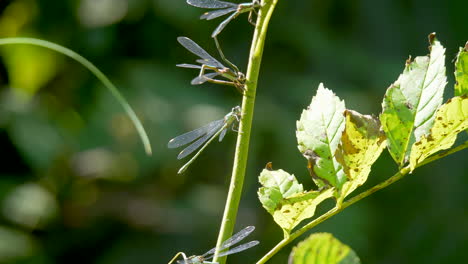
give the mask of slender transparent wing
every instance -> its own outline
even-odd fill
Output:
[[[212,11],[204,13],[200,18],[201,19],[211,20],[216,18],[227,14],[231,12],[234,12],[238,9],[234,7],[233,8],[229,8]]]
[[[226,25],[238,15],[238,12],[234,12],[233,14],[228,17],[228,18],[221,22],[218,26],[214,31],[211,36],[214,38],[215,37],[226,27]]]
[[[226,133],[228,129],[229,128],[225,128],[221,133],[219,137],[219,142],[221,142],[226,134]]]
[[[203,64],[212,68],[222,69],[226,68],[225,66],[218,61],[214,59],[215,60],[198,59],[197,58],[196,62]]]
[[[259,241],[250,241],[250,242],[240,245],[227,251],[223,252],[218,255],[218,257],[220,257],[237,253],[243,251],[259,244]]]
[[[178,136],[172,139],[168,142],[168,148],[176,148],[187,144],[195,140],[205,134],[209,132],[214,128],[219,128],[224,123],[224,119],[220,119],[209,123],[209,124],[186,133]]]
[[[220,68],[226,68],[223,65],[209,54],[202,48],[192,40],[186,37],[178,37],[177,39],[180,44],[192,53],[198,56],[202,59],[203,59],[203,63],[213,67]]]
[[[222,243],[219,248],[218,251],[220,251],[233,245],[239,242],[246,237],[252,232],[254,231],[255,227],[253,226],[247,226],[247,227],[235,234],[231,237]],[[216,247],[203,254],[202,257],[212,254],[216,251]]]
[[[177,67],[188,68],[201,69],[201,66],[200,65],[188,64],[184,63],[182,64],[178,64],[176,65]]]
[[[201,76],[198,76],[194,78],[191,82],[192,85],[197,85],[205,83],[209,79],[211,79],[219,75],[219,73],[215,72],[211,73],[208,73]]]
[[[183,159],[184,158],[193,152],[197,149],[213,136],[224,124],[224,118],[219,124],[219,125],[212,127],[212,129],[207,132],[204,136],[200,138],[196,141],[180,152],[177,158],[179,159]]]
[[[190,5],[201,8],[214,9],[224,8],[233,7],[237,7],[237,4],[216,0],[187,0],[187,3]]]

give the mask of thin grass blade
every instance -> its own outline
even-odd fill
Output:
[[[231,12],[234,12],[238,9],[236,8],[226,8],[228,9],[224,9],[207,12],[200,16],[200,19],[211,20],[227,14]]]
[[[168,142],[168,148],[177,148],[192,142],[215,128],[220,128],[218,127],[223,125],[224,119],[220,119],[209,123],[209,124],[186,133],[178,136],[172,139]]]
[[[216,122],[217,126],[213,126],[204,136],[200,138],[196,141],[180,152],[177,158],[179,159],[183,159],[184,158],[192,153],[201,146],[212,137],[215,133],[219,131],[219,130],[224,124],[224,119],[220,121],[222,122]]]
[[[71,58],[79,63],[89,70],[96,78],[100,80],[103,84],[110,92],[122,107],[135,127],[139,135],[147,154],[151,156],[152,152],[151,145],[147,134],[141,122],[134,111],[126,100],[116,87],[104,73],[100,70],[91,62],[79,54],[63,46],[44,40],[32,38],[0,38],[0,45],[16,45],[21,44],[37,46],[49,49],[60,53]]]
[[[215,0],[187,0],[187,3],[190,5],[201,8],[213,9],[226,8],[231,7],[235,7],[238,5],[233,3]]]

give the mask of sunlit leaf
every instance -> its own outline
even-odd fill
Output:
[[[397,81],[388,88],[383,103],[383,111],[380,118],[384,130],[388,139],[388,146],[390,153],[399,166],[403,166],[408,160],[412,144],[428,133],[433,124],[436,110],[442,103],[444,89],[446,84],[445,65],[445,49],[435,38],[435,34],[430,35],[431,52],[429,56],[416,57],[414,61],[407,61],[404,71],[399,77]]]
[[[343,165],[343,169],[349,180],[343,185],[341,198],[343,198],[360,186],[365,183],[370,172],[372,164],[377,160],[385,147],[385,135],[381,129],[380,122],[372,116],[363,115],[351,110],[345,110],[346,126],[341,138],[341,142],[336,153],[337,160]]]
[[[287,234],[302,221],[313,216],[315,212],[316,206],[324,200],[333,196],[334,189],[327,189],[320,192],[318,191],[303,192],[303,186],[299,184],[294,176],[282,170],[270,170],[264,169],[259,178],[262,185],[258,192],[259,198],[264,208],[273,216],[274,220],[284,231]]]
[[[288,264],[361,264],[360,260],[356,253],[349,247],[332,236],[334,235],[327,233],[316,233],[299,243],[292,251],[289,258]]]
[[[428,136],[423,136],[420,141],[413,145],[411,153],[410,162],[411,170],[414,170],[417,165],[433,154],[441,150],[450,148],[454,143],[457,137],[457,134],[466,129],[468,129],[468,96],[461,96],[459,97],[454,97],[441,107],[437,112],[434,124]]]
[[[296,134],[298,141],[298,147],[302,154],[308,159],[310,172],[314,181],[319,188],[324,187],[335,187],[339,189],[346,180],[346,176],[342,170],[342,166],[334,159],[334,154],[338,146],[345,124],[343,115],[345,108],[344,101],[340,100],[332,91],[320,84],[316,96],[313,97],[311,103],[307,109],[303,111],[300,119],[297,123],[297,130]]]
[[[460,48],[455,65],[456,68],[455,73],[456,82],[455,87],[455,96],[468,95],[468,42],[467,42],[464,48]]]
[[[287,197],[292,195],[303,191],[303,187],[301,183],[300,185],[297,180],[294,176],[289,174],[283,170],[270,170],[264,169],[260,175],[259,180],[262,185],[267,188],[277,188],[281,192],[284,197]]]
[[[264,208],[272,215],[285,198],[292,195],[303,192],[303,188],[302,184],[299,184],[296,178],[283,170],[272,170],[264,169],[261,173],[259,177],[259,181],[263,187],[259,188],[259,198]]]

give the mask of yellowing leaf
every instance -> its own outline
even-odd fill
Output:
[[[456,68],[455,73],[456,84],[455,85],[455,96],[468,95],[468,42],[467,42],[464,48],[460,48],[455,65]]]
[[[410,164],[412,170],[414,170],[418,164],[425,160],[429,156],[441,150],[450,148],[454,143],[457,137],[457,134],[466,129],[468,129],[468,96],[460,96],[453,98],[443,105],[440,108],[437,112],[434,125],[431,130],[429,136],[423,136],[420,141],[414,144],[411,151]]]
[[[302,221],[309,218],[313,217],[317,206],[323,201],[334,196],[334,188],[326,189],[322,191],[311,191],[304,193],[300,193],[287,198],[283,199],[274,212],[273,217],[276,223],[282,227],[282,229],[288,233]]]
[[[306,110],[304,110],[299,121],[297,121],[297,130],[296,134],[298,141],[298,147],[301,153],[308,159],[311,176],[319,188],[326,187],[332,187],[340,188],[346,179],[341,167],[334,157],[334,155],[340,140],[341,134],[344,129],[344,120],[343,113],[345,109],[345,103],[331,91],[320,84],[316,96],[312,97],[312,102]]]
[[[352,249],[335,238],[334,238],[332,234],[326,233],[317,233],[312,235],[298,244],[292,251],[289,258],[288,264],[361,264],[360,259]]]
[[[371,116],[363,115],[351,110],[346,110],[345,114],[346,122],[345,130],[341,138],[341,142],[336,153],[336,158],[343,166],[344,171],[348,177],[348,181],[343,185],[341,196],[341,200],[358,187],[365,183],[371,170],[372,165],[380,155],[385,147],[385,136],[383,132],[380,128],[380,124],[378,120]]]
[[[312,217],[315,212],[316,206],[324,200],[333,196],[334,189],[332,188],[319,192],[320,191],[303,192],[303,186],[297,182],[295,177],[282,170],[270,170],[264,169],[259,178],[263,187],[259,188],[258,195],[263,206],[273,217],[276,223],[284,230],[285,234],[289,234],[291,230],[303,220]]]
[[[435,39],[435,34],[430,34],[430,56],[416,57],[414,61],[408,61],[403,72],[395,83],[391,85],[387,91],[382,105],[383,109],[380,119],[388,141],[389,152],[399,166],[403,166],[408,160],[412,145],[424,135],[428,134],[433,124],[436,110],[442,103],[444,89],[446,84],[445,65],[445,50],[441,44]]]

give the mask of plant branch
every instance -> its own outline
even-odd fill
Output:
[[[311,229],[321,223],[344,210],[344,209],[366,197],[378,191],[387,187],[397,181],[401,179],[409,173],[410,173],[410,166],[408,166],[403,168],[397,173],[388,179],[381,183],[361,193],[342,203],[341,207],[335,207],[329,210],[329,211],[313,220],[290,235],[282,240],[264,256],[255,264],[262,264],[269,260],[273,256],[280,250],[295,239]],[[449,155],[455,153],[464,149],[468,148],[468,141],[454,148],[442,153],[436,154],[428,158],[424,161],[416,166],[416,168],[420,167]]]
[[[245,90],[243,95],[241,119],[240,121],[233,168],[229,190],[222,220],[216,246],[220,247],[221,243],[231,236],[235,225],[239,204],[241,197],[247,162],[250,136],[253,117],[257,83],[260,69],[263,51],[269,21],[271,17],[278,0],[263,0],[258,15],[254,34],[251,46],[246,75]],[[222,264],[226,263],[226,257],[218,258],[217,252],[213,261]]]

